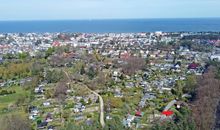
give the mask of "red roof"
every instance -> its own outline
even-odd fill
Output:
[[[87,48],[87,46],[80,46],[80,48]]]
[[[167,110],[169,111],[163,111],[162,114],[168,116],[174,115],[172,114],[175,112],[171,111]]]
[[[142,116],[142,115],[141,111],[137,111],[135,114],[135,116]]]
[[[197,69],[199,66],[199,64],[195,63],[191,63],[188,67],[188,69]]]
[[[120,56],[120,58],[125,59],[129,58],[130,54],[129,56],[129,53],[121,53]]]
[[[60,43],[58,41],[54,41],[56,42],[53,42],[52,46],[56,46],[54,47],[59,46],[60,46]]]

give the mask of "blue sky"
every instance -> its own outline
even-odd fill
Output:
[[[0,20],[36,20],[71,19],[117,19],[140,18],[185,18],[208,17],[220,17],[220,0],[0,0]]]

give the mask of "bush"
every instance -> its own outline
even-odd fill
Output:
[[[16,91],[14,90],[9,91],[7,90],[1,90],[0,93],[0,95],[7,95],[16,93]]]

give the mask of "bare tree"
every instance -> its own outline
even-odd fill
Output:
[[[143,68],[145,64],[145,62],[143,58],[133,57],[131,57],[125,60],[125,64],[124,64],[120,67],[122,67],[122,70],[125,74],[130,75],[134,74],[135,72],[141,69],[143,69]]]
[[[60,118],[62,122],[62,124],[64,124],[64,120],[62,114],[63,116],[63,106],[66,96],[67,93],[66,92],[68,88],[66,82],[59,82],[56,87],[55,91],[54,96],[58,101],[60,108]]]
[[[215,121],[215,112],[217,108],[218,102],[219,104],[220,90],[220,80],[216,79],[215,78],[215,68],[211,67],[210,66],[208,73],[206,73],[202,76],[198,78],[198,87],[196,90],[196,99],[193,103],[192,101],[192,107],[193,117],[196,123],[197,129],[201,130],[205,130],[212,129],[214,125]]]
[[[29,121],[24,117],[20,115],[12,114],[13,115],[8,115],[1,119],[3,120],[0,120],[0,129],[3,130],[31,130],[31,126]]]
[[[59,102],[63,102],[64,101],[66,96],[66,92],[68,88],[66,83],[64,82],[59,82],[56,87],[55,90],[54,95],[55,99],[56,97]]]

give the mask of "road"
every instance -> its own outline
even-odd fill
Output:
[[[89,89],[87,90],[99,97],[100,109],[100,123],[103,128],[105,127],[104,114],[104,102],[102,97],[96,92],[90,89],[87,85],[80,83],[78,83],[87,87],[85,88]],[[67,77],[70,83],[72,82],[72,81],[68,73],[64,70],[63,71]]]

